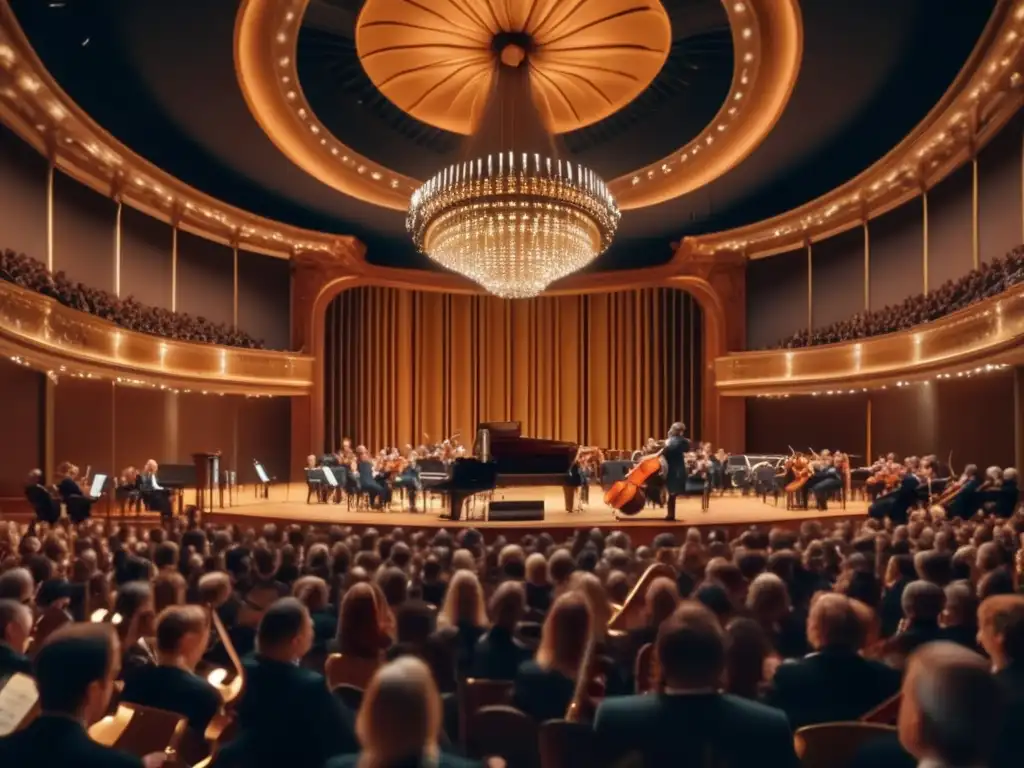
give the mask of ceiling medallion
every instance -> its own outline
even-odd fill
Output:
[[[530,59],[534,43],[526,34],[495,36],[489,78],[491,86],[468,147],[468,161],[443,169],[412,194],[406,225],[417,247],[442,266],[472,279],[491,293],[506,298],[525,298],[539,295],[551,282],[584,268],[610,245],[619,221],[619,210],[604,181],[588,168],[555,158],[550,125],[543,122],[533,94]]]

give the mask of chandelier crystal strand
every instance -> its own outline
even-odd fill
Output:
[[[551,283],[586,266],[611,245],[621,214],[605,183],[594,172],[582,166],[540,155],[507,151],[444,168],[413,194],[406,223],[416,246],[440,265],[474,280],[491,293],[506,298],[525,298],[538,295]]]

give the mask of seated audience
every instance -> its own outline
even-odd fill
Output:
[[[786,712],[793,729],[816,723],[849,720],[856,720],[897,692],[900,680],[899,672],[859,654],[864,645],[866,629],[851,599],[837,594],[821,594],[812,603],[807,622],[807,637],[815,652],[801,660],[781,664],[776,671],[766,702]]]
[[[488,621],[482,586],[476,573],[470,570],[459,570],[453,575],[448,587],[444,603],[438,614],[439,636],[451,644],[456,655],[457,668],[462,676],[466,674],[473,668],[474,654],[477,642],[488,628]]]
[[[327,768],[468,768],[478,764],[440,751],[439,736],[442,731],[442,706],[440,697],[429,670],[420,660],[410,657],[403,657],[378,670],[366,692],[356,723],[356,733],[362,748],[360,754],[337,757],[329,761]]]
[[[189,727],[202,736],[212,718],[221,708],[223,702],[219,693],[210,683],[195,674],[195,670],[207,649],[210,634],[209,617],[204,609],[195,605],[169,607],[156,620],[156,664],[138,668],[126,675],[122,696],[123,700],[182,714],[187,717]]]
[[[746,617],[739,617],[730,621],[726,628],[726,654],[724,684],[724,691],[738,696],[754,700],[762,700],[769,675],[767,668],[773,653],[771,644],[762,627],[756,620]]]
[[[790,728],[783,713],[757,703],[716,691],[725,665],[725,644],[722,630],[713,614],[698,603],[685,602],[661,626],[655,647],[665,688],[660,693],[607,698],[599,706],[594,723],[599,752],[608,762],[639,757],[645,766],[690,765],[698,755],[703,765],[741,765],[798,766]]]
[[[306,608],[295,598],[282,598],[268,608],[260,620],[256,641],[257,653],[252,660],[245,662],[245,686],[237,709],[239,729],[238,738],[223,753],[217,765],[276,768],[286,765],[296,768],[320,768],[329,757],[358,751],[352,713],[341,705],[329,692],[323,676],[298,665],[311,648],[313,640],[312,621]]]
[[[20,602],[9,599],[0,599],[0,682],[14,673],[31,674],[31,664],[26,654],[33,626],[33,616],[31,610]]]
[[[889,642],[890,652],[905,658],[920,646],[930,642],[947,639],[947,634],[941,627],[939,621],[945,606],[945,592],[941,587],[930,582],[919,580],[910,583],[904,591],[901,601],[904,613],[904,619],[898,632]]]
[[[25,728],[0,740],[0,765],[22,768],[48,768],[52,766],[73,766],[77,768],[141,768],[143,761],[138,758],[101,745],[89,737],[86,728],[106,714],[120,669],[120,651],[118,638],[109,625],[80,623],[61,628],[47,638],[35,659],[34,667],[39,696],[40,715]]]
[[[184,313],[143,305],[131,296],[122,298],[103,290],[90,287],[71,281],[62,270],[52,274],[42,262],[8,249],[0,252],[0,278],[24,288],[49,296],[65,306],[95,315],[129,330],[185,341],[251,348],[263,348],[263,343],[234,327]]]
[[[525,591],[521,583],[507,580],[497,588],[490,602],[493,624],[479,640],[474,651],[472,675],[480,678],[498,680],[514,680],[520,665],[531,657],[532,653],[515,636],[515,630],[523,616],[525,607]]]
[[[1002,687],[1007,704],[1004,731],[1000,737],[992,764],[996,768],[1024,765],[1024,742],[1020,739],[1019,726],[1024,720],[1024,597],[1016,595],[1000,595],[988,599],[981,604],[978,614],[979,630],[979,642],[991,660],[995,675]]]

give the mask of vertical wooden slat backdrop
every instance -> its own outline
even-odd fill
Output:
[[[632,450],[650,436],[661,437],[671,422],[684,419],[699,438],[702,382],[702,310],[685,290],[655,288],[599,294],[550,297],[511,302],[488,296],[443,294],[382,287],[361,287],[341,293],[331,304],[325,316],[325,450],[336,449],[345,435],[372,448],[437,440],[458,431],[471,444],[477,422],[510,419],[522,422],[524,435]]]

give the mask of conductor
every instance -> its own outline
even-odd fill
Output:
[[[686,425],[682,422],[675,422],[670,427],[661,455],[665,463],[666,470],[665,485],[668,495],[666,521],[676,521],[675,513],[677,496],[686,492],[687,469],[685,459],[685,454],[690,451],[691,445],[689,440],[685,437]]]

